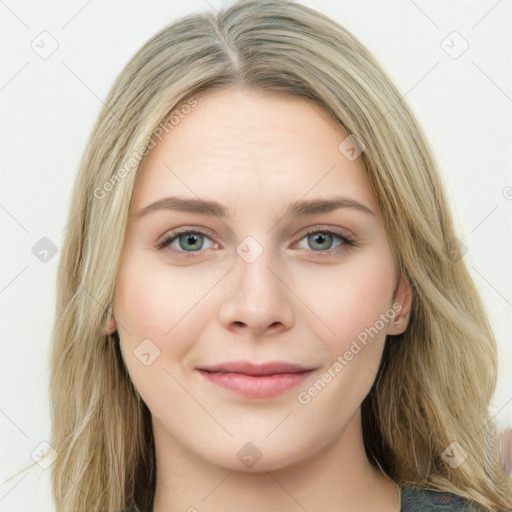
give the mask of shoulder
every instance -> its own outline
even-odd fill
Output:
[[[473,503],[458,495],[446,492],[439,492],[431,490],[422,489],[418,487],[403,485],[401,489],[401,498],[402,504],[400,512],[432,512],[436,511],[453,512],[483,512],[483,510]]]

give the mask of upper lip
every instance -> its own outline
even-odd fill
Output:
[[[278,361],[265,363],[261,364],[257,364],[245,361],[236,361],[232,362],[226,362],[211,366],[197,368],[200,370],[216,373],[234,373],[243,374],[251,376],[263,376],[277,374],[294,374],[301,373],[312,370],[314,368],[306,367],[301,365]]]

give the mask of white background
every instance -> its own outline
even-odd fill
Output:
[[[156,32],[181,15],[227,5],[222,0],[148,1],[23,2],[19,0],[0,0],[2,65],[0,78],[1,124],[1,160],[0,219],[2,230],[0,296],[2,314],[0,423],[2,446],[1,465],[0,512],[53,511],[47,471],[37,467],[11,480],[4,480],[31,461],[31,452],[50,435],[47,390],[47,358],[55,298],[54,291],[58,254],[45,263],[35,257],[31,248],[43,237],[48,237],[60,250],[74,176],[89,134],[112,83],[129,58]],[[400,89],[424,127],[438,159],[449,196],[455,206],[460,237],[469,250],[464,257],[485,302],[499,343],[500,359],[500,380],[492,408],[500,427],[512,426],[512,334],[511,231],[512,181],[510,173],[511,155],[511,0],[451,1],[446,0],[354,1],[312,0],[302,2],[327,14],[349,29],[374,53]],[[43,60],[30,45],[45,30],[59,43],[56,53]],[[468,50],[454,60],[442,48],[450,45],[455,53],[462,42],[453,35],[441,44],[455,30],[470,44]]]

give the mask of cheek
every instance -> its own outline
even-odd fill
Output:
[[[314,328],[329,358],[317,380],[298,397],[301,404],[311,401],[312,405],[308,411],[317,417],[318,429],[323,428],[326,436],[336,436],[340,425],[352,416],[370,390],[378,371],[387,334],[393,321],[392,297],[395,281],[394,265],[390,254],[378,251],[351,260],[337,267],[336,271],[326,266],[322,271],[315,269],[314,276],[303,275],[300,280],[307,279],[316,285],[309,290],[308,303],[313,305],[315,313],[329,329],[322,327]],[[330,432],[325,431],[326,414],[331,424]]]
[[[190,285],[197,281],[188,279],[185,272],[174,271],[168,267],[133,261],[121,269],[114,301],[114,312],[118,325],[121,353],[131,380],[140,395],[151,411],[162,411],[162,404],[168,403],[171,395],[175,408],[187,409],[186,395],[172,377],[176,377],[179,383],[184,379],[180,369],[180,364],[201,334],[202,325],[209,320],[200,300],[205,291]]]
[[[138,339],[142,336],[148,338],[154,337],[159,338],[172,327],[172,321],[175,316],[172,308],[177,306],[177,300],[171,300],[173,294],[171,289],[162,278],[161,274],[159,280],[155,279],[155,275],[148,271],[143,265],[137,273],[136,266],[127,266],[121,274],[115,297],[114,306],[115,317],[121,324],[121,331],[126,331],[129,337]]]
[[[172,269],[168,266],[139,261],[134,258],[123,266],[120,273],[114,301],[114,313],[117,321],[123,355],[128,368],[138,369],[140,363],[133,355],[143,340],[150,339],[160,353],[152,366],[170,368],[174,361],[181,360],[199,336],[203,324],[208,320],[202,306],[201,299],[205,294],[207,284],[191,276],[182,269]]]
[[[395,281],[395,272],[391,254],[383,250],[350,255],[342,264],[335,266],[328,265],[303,268],[295,273],[296,280],[294,285],[297,293],[312,310],[323,325],[321,338],[330,349],[338,353],[347,349],[351,341],[377,324],[378,331],[383,331],[390,325],[391,320],[377,322],[387,312],[391,316],[391,305]],[[382,332],[380,338],[385,338]]]
[[[146,335],[152,334],[161,339],[190,312],[204,294],[203,286],[204,280],[199,277],[192,267],[173,267],[165,262],[165,260],[138,248],[132,248],[121,267],[117,284],[114,305],[115,317],[126,323],[127,330]]]

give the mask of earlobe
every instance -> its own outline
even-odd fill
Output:
[[[404,274],[402,272],[393,295],[393,305],[397,312],[393,322],[393,334],[400,334],[404,332],[408,325],[412,302],[412,291],[409,283]],[[398,304],[400,307],[398,310]]]
[[[111,335],[112,334],[117,330],[117,326],[116,321],[113,314],[112,314],[106,327],[105,331],[107,335]]]

